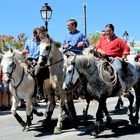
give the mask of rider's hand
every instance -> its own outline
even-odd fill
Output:
[[[23,50],[22,53],[22,55],[25,55],[29,53],[29,51],[27,50]]]
[[[82,47],[87,45],[86,42],[79,42],[77,45],[77,47]]]
[[[100,49],[97,49],[97,53],[98,51],[101,55],[103,57],[107,55],[106,52]]]
[[[65,47],[63,48],[67,48],[71,45],[67,44],[63,46]]]

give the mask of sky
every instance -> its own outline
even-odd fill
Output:
[[[17,36],[20,33],[25,33],[30,39],[32,36],[32,32],[35,27],[39,27],[45,24],[41,17],[40,12],[41,7],[46,3],[53,9],[52,17],[48,23],[48,28],[50,36],[56,41],[63,42],[64,38],[68,34],[68,30],[66,24],[68,19],[73,18],[77,19],[78,25],[78,29],[84,33],[84,28],[83,5],[86,1],[86,19],[87,27],[86,25],[87,34],[91,33],[95,33],[103,30],[106,24],[111,23],[115,26],[115,34],[121,38],[124,31],[128,32],[130,40],[140,40],[140,16],[139,12],[140,0],[83,0],[0,0],[0,34]]]

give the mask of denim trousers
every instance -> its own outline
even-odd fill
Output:
[[[122,67],[122,62],[119,58],[115,58],[113,64],[115,70],[118,76],[120,84],[121,84],[123,90],[127,90],[126,82],[124,73]]]

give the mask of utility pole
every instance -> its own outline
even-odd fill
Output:
[[[84,0],[84,31],[86,37],[87,35],[86,22],[86,0]]]

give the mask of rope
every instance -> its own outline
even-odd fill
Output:
[[[102,61],[102,62],[99,66],[99,77],[109,86],[115,86],[117,82],[117,75],[113,65],[109,62],[107,61]]]

